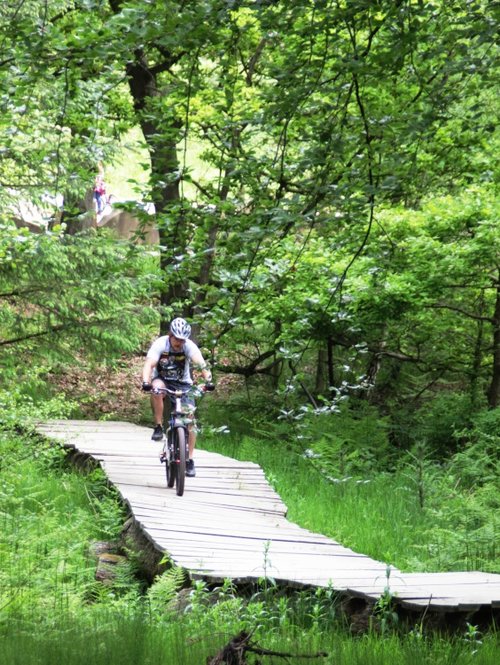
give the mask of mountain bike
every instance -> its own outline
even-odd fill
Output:
[[[164,399],[163,422],[164,439],[162,452],[159,460],[166,465],[166,475],[167,487],[171,488],[175,485],[177,495],[181,497],[184,493],[186,462],[189,457],[189,434],[188,427],[194,420],[183,410],[182,397],[193,390],[198,394],[214,390],[213,384],[206,384],[201,386],[171,389],[167,388],[152,388],[152,394],[163,394],[167,397],[174,397],[174,402],[170,404],[170,399]]]

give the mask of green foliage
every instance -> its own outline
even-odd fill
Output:
[[[78,353],[84,351],[86,355],[101,359],[136,349],[143,338],[144,328],[156,319],[149,302],[152,287],[151,260],[142,248],[117,242],[109,237],[96,235],[68,236],[52,234],[34,235],[18,232],[9,225],[0,228],[0,298],[3,304],[0,317],[1,353],[5,370],[2,377],[5,387],[26,377],[33,388],[41,373],[62,362],[73,364],[78,372]]]
[[[262,372],[273,386],[296,388],[298,402],[331,396],[329,389],[369,397],[376,403],[400,404],[442,386],[470,392],[473,409],[480,408],[486,393],[491,407],[497,402],[491,372],[495,319],[493,315],[498,269],[494,183],[498,142],[494,92],[496,15],[487,2],[379,3],[257,3],[146,3],[139,1],[78,4],[57,0],[41,16],[35,1],[1,7],[0,38],[8,55],[0,67],[2,118],[0,125],[2,218],[11,220],[13,199],[38,200],[64,192],[66,209],[79,206],[98,161],[119,163],[120,137],[142,130],[142,150],[128,153],[135,165],[121,178],[137,178],[139,162],[150,176],[143,196],[154,201],[160,237],[161,277],[158,283],[165,317],[178,310],[192,314],[213,357],[247,376]],[[31,255],[36,282],[46,286],[43,296],[20,268],[30,294],[4,296],[7,306],[0,333],[20,330],[23,342],[39,342],[47,329],[60,354],[66,336],[108,353],[119,346],[131,348],[137,339],[130,284],[124,277],[130,257],[123,259],[122,273],[116,266],[93,280],[99,251],[83,249],[81,257],[46,249],[46,238]],[[126,302],[119,325],[114,300],[120,291]],[[48,259],[42,272],[36,258],[38,250]],[[78,285],[65,278],[69,270],[78,271]],[[54,281],[62,286],[62,303],[55,299]],[[149,291],[140,286],[135,295],[148,301]],[[324,355],[330,352],[326,379]]]
[[[408,450],[399,462],[399,466],[406,478],[409,485],[413,492],[415,497],[418,497],[418,504],[422,510],[426,507],[430,496],[435,496],[439,491],[439,481],[442,471],[440,466],[438,465],[433,457],[433,452],[423,441],[416,444],[412,450]]]
[[[439,457],[444,457],[446,453],[456,448],[456,433],[462,430],[470,424],[471,414],[470,396],[462,393],[445,392],[434,396],[432,400],[425,404],[414,416],[412,438],[416,441],[426,441],[430,449]]]
[[[84,662],[145,664],[165,653],[175,654],[175,663],[194,665],[213,655],[241,629],[256,630],[254,637],[261,646],[289,652],[328,651],[336,663],[341,653],[348,663],[365,663],[368,656],[381,664],[394,657],[400,663],[477,662],[494,665],[495,635],[480,636],[473,625],[458,641],[424,635],[418,628],[407,636],[398,637],[389,595],[382,600],[374,620],[372,633],[360,641],[346,636],[333,588],[285,594],[265,578],[245,599],[228,580],[216,591],[200,581],[194,584],[183,607],[176,595],[184,580],[184,572],[174,568],[156,580],[143,603],[129,567],[120,568],[113,584],[106,588],[93,580],[95,563],[88,560],[87,547],[90,540],[116,537],[123,518],[114,493],[110,492],[100,471],[84,477],[68,471],[61,449],[28,438],[22,439],[9,434],[1,437],[2,481],[0,497],[3,523],[0,548],[2,592],[0,607],[0,659],[6,662],[38,665],[56,661],[79,665]],[[491,507],[498,515],[498,495],[485,483],[475,505],[464,505],[464,494],[459,492],[454,478],[434,468],[434,482],[440,484],[424,512],[419,509],[407,473],[379,474],[369,483],[326,483],[310,466],[310,462],[298,456],[283,456],[281,446],[248,437],[240,441],[229,435],[224,439],[234,455],[254,456],[274,475],[279,490],[289,507],[289,517],[313,529],[328,533],[342,542],[402,567],[411,560],[412,569],[463,569],[464,561],[470,566],[488,569],[488,560],[495,570],[494,533],[496,524],[490,519],[489,551],[479,549],[471,521],[481,507],[484,527],[488,520],[485,499],[487,491]],[[494,419],[489,413],[477,418],[474,436],[480,441],[485,432],[494,432]],[[468,544],[469,550],[464,560],[459,548]],[[382,629],[384,641],[375,636]],[[474,662],[465,659],[474,652]],[[467,534],[462,525],[469,520]],[[94,636],[89,647],[89,632]]]
[[[498,454],[500,442],[500,409],[481,412],[475,415],[469,428],[462,430],[455,430],[455,436],[460,444],[460,450],[454,455],[449,464],[450,472],[454,474],[461,486],[470,489],[476,488],[486,484],[499,482],[500,474],[500,462]]]
[[[11,387],[0,391],[0,429],[13,429],[19,425],[28,430],[36,421],[53,418],[57,419],[67,417],[76,404],[62,395],[50,397],[44,395],[45,399],[40,399],[40,394],[36,398],[26,394],[26,390],[32,387],[41,392],[46,388],[46,384],[37,378],[35,373],[30,384],[21,384],[13,383]]]
[[[181,620],[155,624],[139,613],[115,615],[102,613],[95,622],[61,620],[51,634],[34,630],[21,632],[12,626],[2,637],[0,644],[0,656],[4,662],[14,665],[46,665],[57,662],[67,665],[84,665],[90,661],[95,665],[149,665],[149,663],[174,662],[178,665],[199,665],[214,657],[239,630],[237,619],[224,634],[213,629],[203,632],[201,624]],[[495,665],[498,653],[498,634],[481,635],[476,626],[469,625],[463,635],[448,639],[441,635],[424,635],[416,630],[405,637],[390,633],[381,638],[374,633],[359,638],[337,629],[319,632],[316,627],[303,631],[286,622],[281,629],[257,636],[252,640],[260,647],[293,654],[309,654],[308,659],[294,658],[297,662],[311,662],[310,656],[321,651],[328,654],[317,661],[330,665],[337,663],[356,665],[384,665],[397,662],[403,665]],[[89,641],[89,630],[93,637]]]
[[[423,539],[420,548],[428,551],[442,567],[456,569],[480,569],[495,572],[498,568],[498,535],[500,531],[499,511],[500,469],[498,459],[499,429],[498,410],[481,412],[472,418],[472,423],[467,429],[454,431],[460,447],[446,462],[439,465],[427,459],[424,466],[417,467],[413,478],[426,494],[427,524],[424,528]]]
[[[498,478],[496,457],[485,458],[484,481],[478,479],[473,489],[462,469],[466,463],[462,449],[447,461],[436,460],[435,450],[424,442],[397,456],[388,450],[385,420],[379,420],[372,408],[365,412],[366,422],[346,407],[343,413],[312,418],[314,436],[311,448],[318,442],[321,430],[328,432],[328,425],[319,426],[319,422],[342,425],[334,436],[340,437],[344,426],[357,434],[352,447],[353,457],[345,459],[323,439],[322,457],[302,456],[305,445],[302,426],[286,429],[283,423],[276,430],[269,421],[265,438],[232,433],[232,420],[228,417],[225,421],[230,433],[222,435],[205,427],[199,444],[236,458],[258,462],[288,508],[288,518],[306,528],[326,534],[346,546],[404,570],[429,571],[468,570],[496,570],[498,566]],[[368,455],[356,451],[356,444],[366,440]],[[494,430],[494,418],[488,412],[484,417],[490,429]],[[481,463],[470,464],[470,473],[480,473]],[[339,474],[342,468],[350,473]]]
[[[66,416],[70,405],[50,396],[43,377],[63,361],[78,370],[80,353],[101,360],[140,346],[145,326],[157,324],[150,304],[160,291],[164,312],[192,312],[214,363],[248,377],[258,371],[263,380],[249,380],[245,415],[236,426],[250,434],[240,439],[228,436],[223,444],[234,454],[250,454],[262,463],[290,505],[290,514],[377,558],[422,567],[496,566],[496,541],[498,416],[475,415],[487,399],[491,407],[498,403],[493,356],[498,339],[498,206],[492,186],[498,161],[497,106],[494,93],[497,21],[491,3],[435,0],[431,2],[246,3],[94,0],[41,2],[30,0],[0,6],[0,183],[0,320],[3,426],[11,428],[21,419]],[[141,249],[112,241],[103,233],[71,238],[62,227],[36,237],[12,226],[13,206],[21,198],[44,204],[47,219],[55,217],[54,195],[64,193],[66,213],[80,205],[99,159],[111,165],[121,134],[140,126],[147,145],[136,161],[146,161],[150,179],[144,195],[156,203],[161,269]],[[35,524],[52,504],[33,479],[22,487],[26,497],[14,493],[10,476],[5,489],[9,508],[36,512]],[[411,652],[390,643],[394,662],[468,662],[456,645]],[[386,645],[352,645],[339,649],[349,663],[387,660]],[[113,633],[103,626],[88,658],[127,661],[125,646],[110,657],[102,643]],[[89,636],[64,626],[69,639],[51,661],[71,663],[73,644],[81,646]],[[174,628],[165,643],[180,664],[189,658],[184,636]],[[20,584],[19,597],[47,609],[47,604],[12,567],[10,580]],[[235,630],[239,604],[228,594],[220,610],[220,624]],[[112,534],[117,512],[105,501],[91,499],[94,511],[102,504],[110,520],[99,514],[101,531]],[[272,612],[258,597],[245,616],[266,626]],[[388,434],[397,449],[411,449],[389,474]],[[321,475],[300,455],[305,444],[321,456]],[[380,408],[360,412],[340,404],[354,396]],[[138,664],[144,641],[124,641]],[[49,547],[37,533],[35,563]],[[57,469],[59,455],[35,452]],[[279,615],[290,618],[290,607],[282,598]],[[324,609],[309,609],[314,624]],[[116,595],[127,596],[125,577]],[[140,629],[133,621],[129,626],[133,638]],[[204,663],[204,649],[191,656]],[[269,398],[269,386],[281,391]],[[55,532],[55,519],[44,528]]]
[[[394,607],[394,599],[388,587],[377,601],[374,610],[374,618],[377,625],[373,626],[375,622],[372,622],[372,626],[379,630],[383,636],[395,631],[398,625],[399,619]]]
[[[117,537],[124,518],[123,509],[114,493],[109,490],[103,472],[97,471],[87,478],[68,469],[61,448],[42,441],[36,437],[21,437],[5,432],[0,434],[2,484],[0,488],[0,499],[2,526],[0,542],[0,630],[5,631],[6,627],[17,622],[48,627],[57,623],[61,616],[81,613],[83,604],[97,587],[94,578],[96,562],[88,555],[91,541]],[[125,595],[132,603],[137,592],[130,573],[123,569],[115,584],[103,589],[99,600],[118,603]]]
[[[374,472],[383,469],[390,461],[390,447],[387,434],[387,420],[379,416],[377,409],[362,402],[355,407],[343,404],[337,413],[313,416],[301,422],[302,439],[305,445],[310,444],[310,450],[306,452],[311,456],[314,465],[319,467],[326,476],[338,482],[348,476],[359,478],[371,477]]]
[[[178,593],[185,583],[185,573],[182,568],[173,567],[156,578],[153,584],[146,593],[146,598],[149,604],[150,612],[155,615],[161,616],[165,614],[173,614],[176,600]]]
[[[421,552],[414,560],[410,559],[410,566],[415,567],[417,558],[423,559],[431,559],[436,570],[479,570],[497,572],[499,559],[498,542],[498,534],[500,530],[498,492],[498,483],[489,484],[469,492],[458,492],[451,483],[450,478],[445,476],[438,486],[443,498],[439,501],[435,499],[429,504],[426,516],[426,522],[423,526],[420,541],[415,548]],[[422,563],[417,565],[423,570]]]

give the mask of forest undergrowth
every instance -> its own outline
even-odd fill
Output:
[[[214,591],[200,581],[189,587],[181,571],[172,568],[148,587],[140,577],[134,550],[125,548],[126,557],[110,585],[95,580],[95,560],[90,553],[93,541],[118,541],[126,516],[122,505],[99,470],[83,473],[72,466],[62,448],[15,429],[14,424],[37,411],[31,397],[2,396],[3,403],[0,571],[0,661],[11,664],[82,663],[175,663],[179,665],[204,663],[241,629],[251,631],[254,642],[267,649],[294,654],[329,653],[317,662],[336,663],[495,663],[499,638],[495,630],[482,634],[478,626],[465,624],[459,632],[450,637],[427,630],[425,624],[402,627],[392,612],[365,625],[361,636],[349,628],[332,588],[286,594],[265,578],[244,596],[228,582]],[[289,518],[310,529],[325,533],[347,546],[405,570],[439,570],[476,569],[498,571],[498,554],[495,550],[495,458],[486,453],[494,438],[494,422],[477,422],[469,449],[461,449],[447,464],[429,459],[416,448],[395,459],[389,455],[379,421],[366,414],[362,422],[368,444],[361,457],[345,446],[335,447],[335,427],[328,431],[329,448],[318,432],[327,432],[320,418],[306,428],[315,445],[303,440],[305,430],[277,420],[271,428],[253,416],[263,410],[237,407],[239,399],[222,390],[223,397],[202,403],[200,446],[260,463],[289,508]],[[78,416],[78,404],[56,398],[44,401],[41,417]],[[342,431],[356,435],[356,419],[347,411],[339,416]],[[133,414],[146,424],[150,415],[147,401],[138,397]],[[126,419],[122,403],[103,417]],[[475,475],[473,462],[480,446],[483,453]],[[466,487],[456,481],[459,474],[468,476]],[[239,414],[232,422],[226,420],[229,412]],[[298,658],[292,662],[312,662]]]

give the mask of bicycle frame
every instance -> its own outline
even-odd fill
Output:
[[[151,394],[164,394],[176,398],[174,403],[171,407],[168,402],[164,401],[164,429],[166,435],[160,460],[166,464],[166,470],[167,486],[172,488],[175,483],[177,496],[182,496],[184,489],[186,462],[189,457],[189,420],[184,412],[182,404],[182,397],[192,389],[191,385],[188,389],[154,388]],[[167,421],[166,417],[169,409],[170,413]]]

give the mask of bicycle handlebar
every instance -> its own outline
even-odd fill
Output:
[[[201,393],[215,391],[215,384],[210,383],[196,385],[194,384],[184,388],[171,389],[167,388],[158,388],[152,387],[150,393],[153,394],[167,394],[180,397],[188,393],[193,390],[197,390],[203,392]]]

